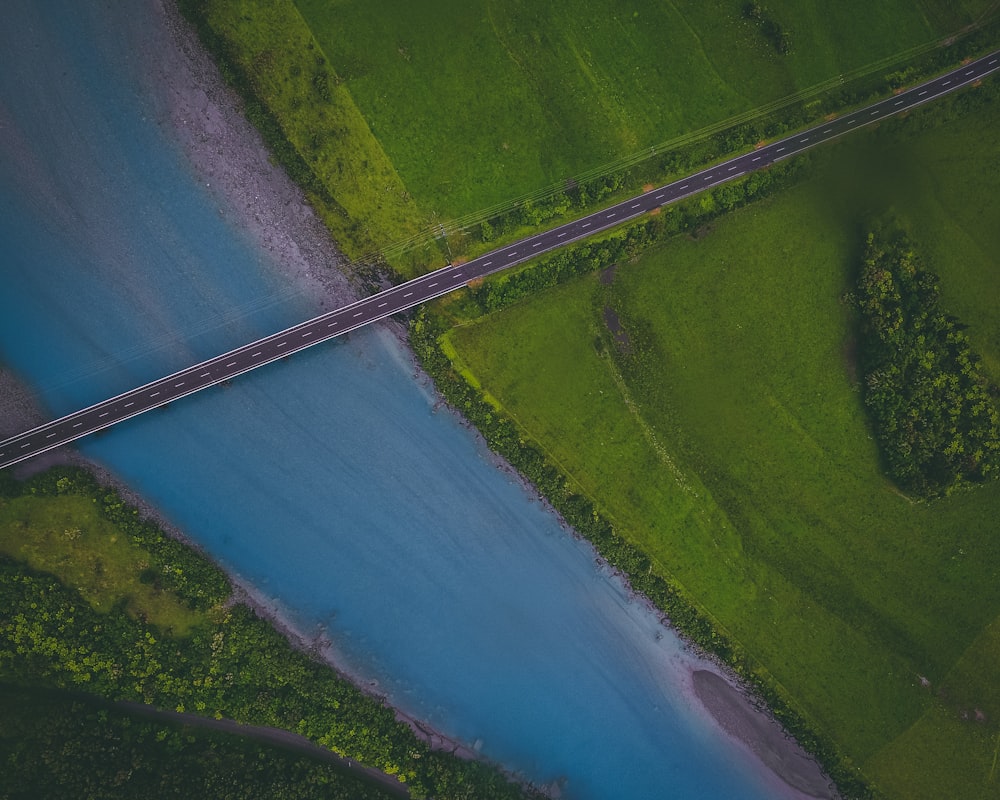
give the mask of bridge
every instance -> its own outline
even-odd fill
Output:
[[[7,467],[260,367],[451,292],[473,281],[634,219],[652,211],[763,168],[865,126],[906,111],[975,82],[1000,69],[999,50],[938,77],[873,104],[773,142],[617,204],[495,250],[461,265],[450,265],[286,329],[42,425],[0,442],[0,469]]]

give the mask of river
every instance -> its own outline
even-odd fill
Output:
[[[705,666],[575,538],[516,479],[499,469],[479,438],[437,402],[396,335],[385,325],[351,335],[130,421],[81,443],[81,452],[112,471],[301,630],[328,638],[333,659],[400,709],[538,783],[562,782],[564,797],[582,800],[794,797],[706,713],[691,692],[691,671]],[[316,310],[317,297],[240,223],[244,213],[218,192],[186,153],[155,59],[175,46],[156,2],[22,2],[7,3],[0,33],[0,278],[0,359],[31,387],[48,415],[60,415],[300,319]]]

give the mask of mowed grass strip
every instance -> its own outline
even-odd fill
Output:
[[[1000,671],[992,657],[1000,599],[999,485],[995,483],[933,503],[914,503],[897,492],[882,472],[854,374],[852,313],[842,299],[855,277],[862,215],[889,202],[908,220],[942,282],[945,306],[971,326],[968,333],[987,365],[996,363],[999,232],[984,221],[1000,219],[992,166],[1000,157],[995,105],[946,127],[896,141],[897,156],[881,158],[884,170],[858,170],[876,152],[887,153],[878,133],[844,150],[832,171],[842,178],[817,180],[722,219],[697,239],[678,239],[619,270],[610,288],[589,276],[447,334],[464,365],[633,541],[757,659],[792,701],[891,797],[915,797],[913,786],[949,787],[948,797],[985,798],[996,786],[987,758],[1000,728],[996,694]],[[616,308],[633,349],[609,360],[604,308]],[[949,760],[948,753],[964,749],[968,758]]]
[[[346,255],[355,259],[368,256],[390,243],[407,239],[423,229],[427,222],[412,200],[407,189],[355,103],[351,93],[334,70],[292,0],[210,0],[196,11],[225,43],[228,58],[235,60],[252,84],[254,92],[278,120],[285,136],[325,190],[323,198],[313,193],[312,201]]]
[[[148,552],[134,543],[100,515],[91,498],[78,495],[40,496],[27,495],[11,499],[0,499],[0,553],[28,564],[31,568],[53,574],[66,585],[78,591],[96,610],[108,612],[121,602],[132,617],[143,619],[177,635],[185,635],[195,626],[205,621],[205,614],[190,609],[170,591],[162,591],[155,586],[155,576],[147,572],[153,560]],[[150,577],[146,580],[141,579],[144,572]]]
[[[420,208],[437,220],[457,218],[563,182],[586,171],[797,92],[825,80],[944,36],[967,24],[989,5],[986,0],[959,3],[931,0],[918,5],[897,0],[875,4],[854,0],[834,4],[784,1],[764,4],[768,13],[790,36],[791,52],[781,56],[744,14],[744,0],[717,2],[639,0],[624,5],[616,0],[556,0],[544,3],[520,3],[509,0],[388,0],[375,4],[358,0],[295,0],[298,9]]]

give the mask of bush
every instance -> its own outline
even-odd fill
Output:
[[[1000,391],[990,383],[980,367],[980,357],[972,351],[964,325],[940,308],[938,277],[922,268],[921,261],[907,235],[896,222],[876,222],[867,233],[863,264],[857,287],[856,303],[861,315],[862,362],[865,403],[871,414],[887,470],[900,487],[923,498],[937,497],[1000,475],[1000,414],[994,401]]]

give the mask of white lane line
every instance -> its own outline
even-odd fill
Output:
[[[404,299],[409,297],[412,296],[413,292],[408,292],[403,295]]]
[[[991,66],[997,63],[997,59],[994,59],[990,61],[987,64]]]
[[[975,70],[973,69],[971,69],[964,74],[967,76],[973,74]]]
[[[31,446],[31,442],[28,442],[21,445],[21,449],[27,448],[27,447]]]
[[[639,203],[637,203],[632,205],[629,207],[632,209],[638,208],[641,204]]]
[[[438,284],[438,282],[433,282],[428,285],[428,288],[433,288],[437,286]]]
[[[326,326],[329,328],[335,327],[335,326],[339,323],[335,321],[330,323]]]
[[[607,220],[608,219],[613,218],[616,214],[613,212],[606,215]]]
[[[704,176],[703,180],[705,181],[709,181],[713,180],[715,176],[713,175],[706,175],[708,176]]]
[[[537,247],[541,246],[542,242],[537,242],[532,244],[532,248],[537,248]]]
[[[561,238],[567,235],[567,231],[566,233],[565,231],[558,234],[557,233],[557,238]]]
[[[507,259],[513,257],[517,255],[517,251],[513,251],[506,254]],[[433,286],[434,284],[430,285]]]
[[[236,361],[231,361],[224,366],[229,367],[231,367],[235,365],[236,363]]]
[[[388,305],[388,303],[387,302],[383,302],[379,304],[378,304],[377,308],[382,308]]]
[[[491,261],[483,263],[483,266],[486,267],[490,266],[493,262]]]
[[[160,395],[160,391],[153,393],[152,393],[148,396],[151,398]]]
[[[589,227],[592,223],[590,222],[586,222],[581,225],[582,229],[583,228]]]
[[[362,316],[363,312],[364,311],[358,311],[352,316],[355,318]]]
[[[739,165],[733,165],[729,167],[727,171],[731,171],[735,170],[738,166]]]
[[[849,120],[847,124],[850,125],[851,125],[855,124],[857,120],[853,119],[851,120]]]
[[[55,437],[57,435],[56,432],[53,432],[49,434],[45,437],[48,439]]]
[[[307,338],[313,335],[314,331],[307,331],[302,333],[301,338]]]
[[[259,356],[261,353],[261,351],[257,351],[251,354],[251,358],[255,358]]]
[[[83,423],[82,422],[78,422],[71,427],[76,428],[81,427]]]
[[[654,199],[661,199],[663,196],[662,192],[661,194],[655,196]]]
[[[943,82],[942,86],[946,86],[952,83],[952,82],[949,78],[949,80]]]
[[[203,378],[210,377],[211,373],[209,372],[204,372],[206,373],[202,373],[199,377]]]
[[[881,111],[877,109],[873,111],[872,111],[870,115],[870,116],[874,116],[879,114],[880,112]]]
[[[832,128],[829,128],[823,131],[823,133],[824,135],[829,134],[832,130]]]
[[[99,415],[99,419],[108,416],[109,412],[106,411]]]
[[[453,272],[453,277],[456,278],[462,277],[463,273],[461,272],[455,272],[454,274]]]
[[[926,94],[927,92],[926,88],[925,90],[922,91],[918,93],[918,96],[922,96]]]
[[[125,404],[123,408],[127,408],[133,405],[134,405],[134,401],[132,401],[130,402]]]
[[[898,100],[895,104],[894,102],[894,106],[898,106],[903,104],[906,101],[902,100]]]
[[[800,139],[800,143],[803,143],[808,141],[809,139],[808,135],[807,137],[802,137],[804,138]]]
[[[688,188],[689,184],[685,184],[681,186],[680,185],[679,190],[682,190]]]
[[[276,345],[276,349],[283,347],[287,345],[287,341],[284,341]]]
[[[174,385],[174,388],[178,388],[184,385],[184,383],[186,382],[183,381],[179,382]]]
[[[776,152],[780,153],[786,149],[785,147],[780,147],[776,149]]]

